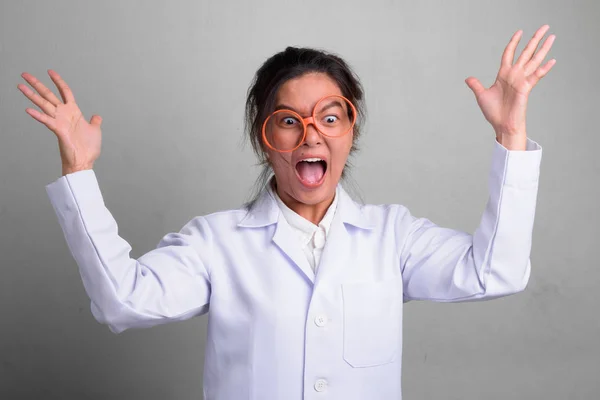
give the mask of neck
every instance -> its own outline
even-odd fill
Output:
[[[288,207],[302,217],[316,225],[318,225],[325,215],[328,209],[333,202],[335,193],[322,202],[315,204],[307,204],[299,202],[283,191],[279,189],[274,179],[272,183],[273,190],[275,190],[282,201]]]

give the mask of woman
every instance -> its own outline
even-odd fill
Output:
[[[523,291],[530,275],[530,251],[542,147],[525,136],[525,110],[529,91],[554,66],[554,59],[540,67],[555,38],[551,34],[537,53],[536,48],[548,29],[547,24],[539,29],[513,65],[514,53],[522,32],[518,30],[506,47],[496,82],[487,90],[474,77],[466,80],[496,134],[489,184],[490,196],[479,227],[473,235],[437,226],[425,218],[415,218],[402,205],[359,205],[352,200],[339,184],[359,135],[363,95],[358,81],[342,58],[314,50],[289,48],[267,60],[257,73],[247,99],[247,131],[260,160],[275,174],[253,203],[236,210],[224,211],[192,219],[177,233],[166,234],[155,249],[136,259],[129,258],[130,245],[117,234],[117,224],[105,205],[92,167],[100,152],[101,118],[95,114],[87,124],[68,86],[55,71],[48,72],[61,93],[62,101],[28,73],[21,76],[37,90],[39,96],[23,84],[17,87],[44,112],[25,110],[57,135],[62,160],[63,176],[46,187],[71,252],[78,265],[94,317],[115,332],[184,320],[208,312],[204,394],[207,399],[286,399],[315,398],[350,399],[400,399],[402,303],[414,299],[446,302],[489,299]]]

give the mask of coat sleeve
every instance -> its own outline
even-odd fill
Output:
[[[142,328],[190,318],[207,312],[210,294],[210,278],[208,268],[212,237],[209,227],[203,218],[197,217],[189,222],[177,233],[170,233],[162,238],[156,248],[137,259],[130,258],[131,247],[118,233],[117,223],[105,205],[94,170],[82,170],[62,177],[46,186],[46,191],[57,216],[69,249],[78,266],[84,287],[91,300],[91,312],[98,322],[108,325],[112,332],[119,333],[130,328]]]
[[[526,151],[510,151],[495,141],[489,178],[489,197],[478,227],[473,235],[467,233],[437,226],[426,218],[415,218],[406,210],[398,214],[397,237],[401,239],[399,255],[404,285],[404,300],[429,300],[443,302],[471,301],[497,298],[525,290],[530,274],[530,254],[542,150],[538,143],[528,139]]]

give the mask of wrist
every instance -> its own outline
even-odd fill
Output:
[[[93,164],[89,164],[89,165],[74,167],[76,166],[63,166],[62,169],[62,174],[63,176],[69,174],[77,172],[84,170],[93,169]]]
[[[527,146],[527,136],[524,132],[517,134],[509,134],[500,132],[496,132],[496,141],[510,151],[525,151]]]

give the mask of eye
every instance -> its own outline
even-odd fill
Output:
[[[299,123],[299,122],[295,117],[289,116],[281,116],[281,117],[278,122],[278,125],[285,128],[292,127],[293,127]]]
[[[339,118],[337,116],[333,115],[329,115],[324,118],[324,122],[328,124],[332,124],[338,121]]]

